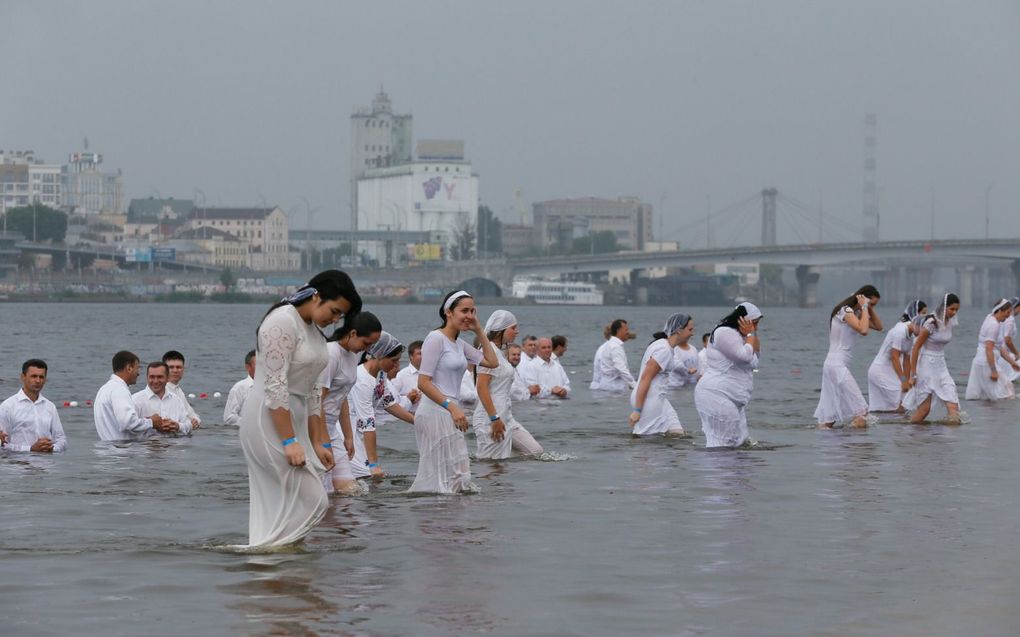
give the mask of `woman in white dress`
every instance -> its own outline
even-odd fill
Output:
[[[258,361],[253,387],[242,409],[239,425],[240,442],[248,465],[250,493],[249,548],[273,548],[299,542],[321,519],[329,503],[320,477],[334,465],[327,431],[321,418],[321,390],[317,381],[328,360],[325,338],[320,330],[347,315],[356,315],[361,310],[361,300],[349,276],[342,271],[330,270],[318,274],[294,293],[270,309],[257,330]]]
[[[922,300],[915,300],[907,306],[896,325],[888,331],[880,349],[868,369],[869,407],[870,412],[903,412],[902,401],[903,396],[909,388],[909,357],[914,337],[920,328],[920,321],[928,307]]]
[[[414,417],[400,402],[400,397],[389,380],[388,375],[398,368],[404,347],[395,337],[384,331],[376,343],[369,347],[364,362],[357,368],[357,380],[348,397],[350,417],[354,425],[354,452],[351,462],[353,473],[356,478],[371,477],[378,480],[386,476],[380,466],[377,443],[378,412],[382,410],[397,419],[413,425]]]
[[[933,398],[940,400],[947,408],[947,424],[958,425],[961,421],[956,384],[947,368],[944,350],[952,338],[952,331],[958,320],[956,316],[960,306],[959,299],[955,294],[947,293],[933,315],[926,316],[911,351],[911,388],[903,398],[904,409],[912,411],[910,422],[916,424],[924,422],[931,410]]]
[[[662,332],[654,334],[654,339],[646,349],[641,362],[638,382],[632,391],[630,401],[633,410],[628,421],[634,436],[658,435],[684,435],[685,431],[675,410],[666,395],[669,385],[669,376],[675,364],[674,349],[684,337],[688,338],[693,330],[693,320],[685,313],[675,313],[669,317]]]
[[[695,388],[695,404],[701,420],[707,448],[734,448],[743,445],[749,438],[746,411],[753,389],[753,373],[758,364],[760,341],[756,333],[757,327],[763,316],[760,310],[751,303],[741,303],[715,327],[711,335],[706,357],[706,368]]]
[[[608,327],[609,332],[604,343],[596,351],[593,361],[593,376],[589,388],[593,391],[612,393],[628,392],[635,386],[636,382],[629,369],[624,343],[628,339],[629,329],[627,321],[620,319],[616,319]]]
[[[372,312],[361,312],[334,332],[327,345],[329,360],[319,379],[319,383],[322,388],[322,410],[330,440],[330,448],[334,450],[334,468],[324,476],[324,485],[328,494],[336,492],[346,495],[358,495],[364,491],[355,478],[350,461],[354,453],[354,439],[347,404],[347,396],[357,379],[357,371],[364,350],[379,340],[382,329],[379,319]]]
[[[477,444],[476,457],[480,459],[508,459],[514,449],[524,455],[537,455],[543,452],[542,447],[533,437],[512,415],[512,389],[516,376],[516,371],[503,353],[504,348],[508,349],[518,333],[517,320],[513,314],[504,310],[496,310],[487,320],[484,330],[497,358],[498,365],[494,368],[477,367],[477,387],[478,405],[473,414],[472,422]]]
[[[1013,297],[1010,301],[1011,311],[1001,326],[999,341],[997,341],[997,357],[1005,363],[1007,376],[1010,382],[1016,381],[1020,376],[1020,353],[1017,349],[1016,344],[1017,333],[1016,316],[1020,311],[1020,297]],[[1010,356],[1004,355],[1007,350]],[[1005,348],[1004,352],[1001,348]]]
[[[474,300],[467,292],[460,290],[446,295],[439,309],[442,325],[429,333],[422,345],[422,360],[417,385],[423,395],[415,415],[414,426],[419,455],[419,463],[415,480],[408,491],[447,494],[475,490],[470,481],[470,465],[467,447],[463,432],[469,428],[469,421],[458,403],[462,378],[469,362],[488,368],[496,368],[498,361],[481,324],[477,321]],[[458,338],[461,331],[474,331],[481,348],[476,349]]]
[[[700,352],[690,341],[693,335],[694,325],[692,320],[688,327],[681,336],[680,341],[674,348],[674,365],[669,377],[669,387],[672,389],[695,386],[700,375]]]
[[[991,312],[985,317],[979,331],[977,349],[971,367],[965,394],[966,400],[996,400],[1015,398],[1014,388],[1010,379],[1011,365],[1015,365],[1010,353],[1002,342],[1002,324],[1013,311],[1009,300],[1002,298],[994,305]]]
[[[821,391],[819,402],[814,414],[819,428],[830,428],[836,423],[850,423],[854,427],[862,428],[868,425],[868,406],[849,368],[853,357],[853,350],[859,338],[867,334],[870,328],[881,332],[883,325],[874,308],[881,298],[875,286],[865,285],[854,294],[837,304],[830,313],[829,334],[829,350],[823,365]]]

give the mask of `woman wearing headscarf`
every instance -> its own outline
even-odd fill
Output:
[[[1015,341],[1017,336],[1016,316],[1020,311],[1020,297],[1013,297],[1010,301],[1011,311],[1001,326],[996,352],[998,358],[1005,362],[1007,376],[1010,382],[1016,381],[1020,376],[1020,354],[1017,350]],[[1005,356],[1007,351],[1010,356]]]
[[[484,330],[497,358],[498,364],[495,368],[476,367],[478,404],[473,414],[472,424],[476,435],[477,448],[476,457],[480,459],[508,459],[514,449],[525,455],[537,455],[543,452],[542,447],[524,427],[514,418],[511,408],[511,392],[516,376],[516,371],[503,352],[514,340],[518,332],[517,318],[507,310],[496,310],[486,322]]]
[[[852,295],[843,300],[834,307],[830,315],[829,330],[829,350],[823,365],[821,391],[819,402],[814,414],[819,428],[830,428],[836,423],[851,423],[853,427],[862,428],[868,426],[868,406],[849,368],[853,358],[853,349],[860,338],[866,335],[870,329],[881,331],[884,326],[874,310],[880,299],[879,291],[873,286],[865,285]]]
[[[957,315],[960,305],[959,299],[955,294],[946,293],[934,314],[926,316],[911,350],[911,388],[904,397],[902,403],[905,409],[912,411],[910,422],[917,424],[924,422],[931,410],[933,397],[945,403],[948,412],[947,424],[960,424],[959,400],[955,382],[947,368],[944,349],[952,339],[954,326],[958,323]]]
[[[388,379],[389,373],[398,367],[404,346],[388,332],[383,331],[376,342],[369,347],[364,357],[364,361],[357,369],[357,379],[349,394],[347,402],[354,431],[354,452],[351,462],[352,474],[357,478],[373,477],[382,478],[384,474],[380,466],[377,448],[377,411],[383,410],[398,419],[413,425],[414,416],[400,404],[398,394]]]
[[[696,346],[690,343],[695,327],[694,322],[691,318],[684,327],[677,345],[673,348],[674,356],[674,366],[669,376],[669,388],[676,388],[689,387],[695,385],[701,373],[699,351]]]
[[[655,333],[642,358],[638,382],[631,393],[632,412],[628,420],[634,436],[662,434],[675,435],[684,435],[684,429],[675,410],[667,398],[668,379],[675,363],[673,349],[679,343],[683,333],[690,331],[686,329],[691,322],[690,317],[682,312],[669,316],[662,332]]]
[[[913,339],[920,328],[920,322],[927,308],[926,304],[919,299],[908,304],[896,325],[888,331],[881,347],[868,370],[869,408],[870,412],[903,412],[902,399],[909,387],[909,358]]]
[[[977,348],[970,371],[965,396],[966,400],[1001,400],[1015,397],[1014,389],[1010,379],[1012,368],[1010,364],[1016,365],[1002,341],[1002,324],[1012,312],[1012,307],[1008,299],[1003,298],[998,301],[983,321],[979,331]]]
[[[695,402],[706,438],[706,447],[739,447],[747,441],[749,436],[745,409],[750,400],[753,388],[753,371],[757,367],[760,350],[760,341],[756,334],[757,326],[763,315],[757,307],[750,303],[741,303],[715,327],[711,334],[706,361],[706,369],[695,387]]]
[[[447,294],[439,308],[442,325],[429,333],[422,345],[422,357],[418,380],[418,388],[424,395],[415,414],[414,426],[419,455],[418,471],[409,491],[449,494],[472,490],[469,456],[463,432],[471,425],[459,404],[460,385],[469,362],[487,368],[496,368],[498,360],[481,324],[477,321],[474,299],[468,292],[461,290]],[[461,331],[474,331],[481,348],[475,348],[458,338]]]

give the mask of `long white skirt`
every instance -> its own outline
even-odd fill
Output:
[[[491,431],[491,422],[480,424],[475,422],[473,426],[476,438],[476,459],[505,459],[510,457],[515,449],[520,455],[537,455],[543,453],[543,448],[534,438],[510,413],[502,417],[507,428],[501,441],[497,441],[492,438]]]
[[[454,426],[452,417],[448,410],[428,399],[423,397],[415,414],[414,426],[419,456],[419,464],[415,479],[408,491],[444,494],[450,494],[476,490],[471,483],[470,463],[466,441],[463,433]]]
[[[307,427],[307,406],[304,398],[291,394],[289,405],[291,418],[296,437],[306,452],[306,466],[294,467],[289,464],[268,410],[264,405],[262,390],[256,385],[252,390],[242,409],[239,434],[241,446],[248,464],[250,495],[249,530],[249,548],[274,548],[294,543],[302,539],[321,521],[328,507],[328,499],[321,479],[324,469],[314,452]]]
[[[342,431],[338,426],[336,429],[338,435],[335,437],[331,437],[331,441],[334,458],[334,468],[323,476],[323,484],[327,494],[331,494],[335,492],[334,481],[353,481],[356,477],[353,475],[351,462],[344,447],[344,437]]]
[[[701,420],[702,430],[706,438],[706,447],[740,447],[749,437],[745,408],[747,403],[738,403],[725,394],[710,387],[707,383],[699,382],[694,389],[695,405]]]
[[[869,410],[873,412],[885,412],[896,411],[900,406],[904,394],[902,390],[901,383],[891,363],[879,364],[873,362],[868,371],[868,386],[869,392],[868,396]]]
[[[996,369],[998,376],[998,381],[992,381],[990,377],[991,371],[988,365],[986,353],[983,346],[978,346],[970,371],[965,396],[966,400],[999,400],[1013,398],[1015,394],[1011,378],[1013,370],[1000,355],[995,357]]]
[[[848,423],[858,416],[866,416],[868,412],[868,406],[851,372],[845,364],[838,362],[831,362],[827,360],[823,366],[821,392],[818,405],[814,413],[814,417],[819,424],[836,423]]]
[[[907,410],[914,410],[932,395],[943,403],[958,404],[959,400],[956,385],[946,365],[944,351],[934,352],[922,350],[918,363],[916,384],[904,397],[902,403]]]
[[[995,353],[996,359],[996,363],[1000,370],[1000,375],[1002,375],[1004,369],[1010,383],[1017,381],[1020,377],[1020,370],[1014,370],[1010,364],[1004,360],[1001,353],[997,348]]]
[[[652,381],[647,393],[639,421],[633,427],[632,434],[641,436],[671,433],[683,433],[684,429],[676,412],[667,397],[668,382],[662,373]],[[637,385],[631,392],[630,403],[633,409],[636,405]]]

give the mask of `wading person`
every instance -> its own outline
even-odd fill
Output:
[[[901,316],[900,321],[889,330],[868,371],[868,392],[869,411],[874,412],[903,412],[902,399],[909,387],[909,359],[914,337],[920,329],[920,321],[927,309],[926,304],[920,300],[915,300],[908,305]]]
[[[0,441],[9,451],[47,453],[64,451],[67,447],[67,440],[55,405],[41,394],[47,379],[48,365],[40,359],[31,359],[23,363],[21,375],[22,388],[15,394],[0,403]]]
[[[947,292],[933,315],[927,315],[911,349],[911,388],[903,398],[903,407],[912,412],[910,422],[916,424],[924,422],[931,410],[935,397],[946,405],[947,413],[947,424],[958,425],[961,421],[958,395],[955,382],[947,368],[944,349],[952,339],[954,326],[958,323],[957,315],[960,305],[958,296]]]
[[[683,313],[676,313],[669,317],[662,331],[653,335],[654,340],[647,347],[642,359],[638,382],[631,394],[630,400],[632,409],[629,420],[633,435],[639,436],[660,434],[673,435],[684,435],[684,429],[675,410],[667,397],[667,391],[669,387],[669,376],[675,364],[674,349],[685,335],[689,337],[693,323],[690,317]]]

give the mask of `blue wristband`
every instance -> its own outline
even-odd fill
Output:
[[[449,407],[450,401],[449,399],[445,399],[441,406],[446,409],[450,408]]]
[[[498,414],[490,416],[490,422],[494,422],[500,419],[500,416]]]
[[[332,448],[332,446],[331,442],[327,442],[322,444],[323,448],[330,449]]]
[[[637,413],[641,413],[642,412],[642,408],[640,408],[636,407],[632,410]]]
[[[291,437],[286,439],[282,441],[282,446],[285,447],[293,443],[297,442],[297,441],[296,437]]]
[[[374,463],[367,463],[367,466],[370,468],[377,468],[379,465],[378,461]]]

